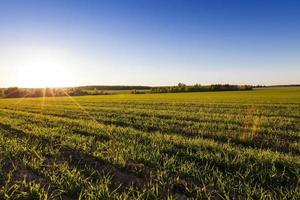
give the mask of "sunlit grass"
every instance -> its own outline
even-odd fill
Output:
[[[300,111],[300,99],[299,88],[273,88],[239,92],[220,92],[175,94],[111,95],[100,96],[28,98],[21,99],[0,99],[0,198],[42,198],[54,199],[61,198],[104,199],[176,199],[180,198],[217,199],[247,198],[258,199],[298,199],[300,194],[300,143],[300,125],[299,121]]]

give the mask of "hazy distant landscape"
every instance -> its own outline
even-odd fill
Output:
[[[52,87],[38,88],[25,88],[11,87],[4,89],[0,90],[0,97],[9,98],[18,98],[41,97],[49,97],[72,96],[102,95],[123,94],[127,94],[129,93],[134,94],[157,93],[171,93],[194,92],[199,92],[222,91],[243,91],[252,90],[254,86],[244,85],[215,84],[211,85],[207,85],[203,86],[198,84],[192,85],[187,85],[183,83],[180,83],[176,86],[161,86],[157,87],[143,86],[90,86],[70,87],[66,88],[62,87],[50,88]]]

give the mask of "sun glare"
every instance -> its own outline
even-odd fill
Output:
[[[72,79],[72,72],[70,68],[70,63],[68,58],[64,55],[60,55],[53,51],[45,50],[40,51],[26,52],[21,58],[17,68],[17,77],[19,85],[23,87],[61,87],[70,86],[74,84],[74,79]]]

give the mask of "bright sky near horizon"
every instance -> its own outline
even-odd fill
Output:
[[[0,0],[0,87],[18,86],[23,87],[56,86],[97,85],[172,85],[182,82],[189,84],[199,83],[204,84],[220,83],[243,84],[300,84],[300,1],[282,0],[267,1],[259,0],[172,0],[168,1],[160,0],[83,0],[79,1],[73,0]]]

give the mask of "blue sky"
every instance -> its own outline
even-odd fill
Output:
[[[0,0],[0,86],[52,86],[60,86],[105,84],[114,85],[172,85],[182,82],[189,84],[199,83],[204,84],[221,83],[244,84],[285,84],[300,83],[300,1],[236,0],[200,0],[196,1],[190,0],[144,0],[96,1],[88,0],[84,1],[68,0],[35,1],[29,0]]]

